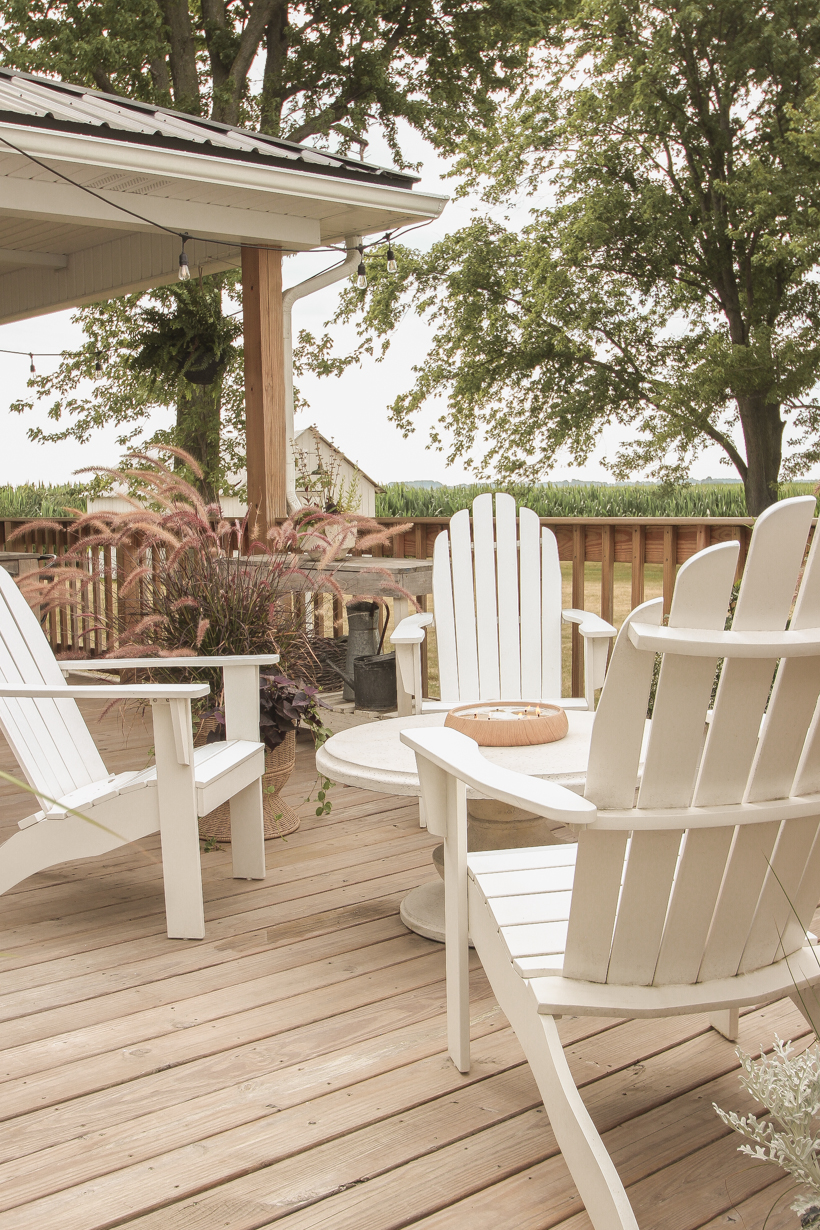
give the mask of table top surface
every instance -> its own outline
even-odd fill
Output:
[[[371,722],[339,732],[320,748],[316,757],[317,769],[335,782],[391,794],[418,795],[420,791],[414,752],[400,741],[401,730],[444,726],[446,711]],[[480,752],[493,762],[521,773],[557,781],[565,785],[579,785],[586,771],[594,713],[567,710],[569,730],[564,739],[543,745],[497,748],[481,747]]]

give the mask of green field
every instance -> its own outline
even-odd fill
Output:
[[[506,484],[502,486],[475,484],[429,489],[416,488],[397,483],[390,485],[376,497],[376,515],[402,517],[448,517],[460,509],[470,506],[477,495],[502,489],[515,497],[517,505],[531,508],[542,517],[653,516],[691,517],[714,516],[738,517],[747,515],[743,487],[738,483],[694,484],[686,487],[668,488],[638,485],[615,487],[593,485],[572,487]],[[780,498],[814,493],[815,483],[781,483]]]
[[[0,485],[0,518],[17,520],[31,518],[50,518],[70,515],[68,510],[78,508],[84,511],[86,507],[85,486],[78,484],[46,485],[45,484]]]

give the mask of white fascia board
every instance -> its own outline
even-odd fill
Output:
[[[219,239],[231,242],[263,245],[281,243],[308,249],[321,243],[321,228],[318,220],[287,214],[266,213],[184,200],[153,197],[130,193],[101,192],[102,200],[67,183],[0,176],[0,213],[6,216],[30,218],[98,227],[128,232],[154,233],[158,225],[180,232],[190,232],[204,239]],[[116,208],[116,202],[150,221],[145,224]]]
[[[103,138],[31,128],[0,123],[0,136],[4,131],[19,148],[41,159],[76,163],[125,172],[136,172],[196,183],[286,195],[297,200],[321,201],[342,205],[383,209],[386,214],[408,215],[419,220],[438,218],[448,201],[448,197],[319,174],[242,162],[189,151],[173,151]],[[149,202],[158,202],[160,198],[140,196],[143,207]],[[373,225],[373,231],[383,229],[382,225]],[[117,194],[102,194],[115,199]]]

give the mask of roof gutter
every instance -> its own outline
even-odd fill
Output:
[[[286,492],[288,513],[296,512],[303,505],[296,492],[296,481],[294,443],[295,434],[294,417],[293,348],[292,307],[296,301],[347,277],[356,271],[360,258],[358,246],[362,241],[360,236],[348,236],[345,243],[348,254],[343,262],[309,278],[283,292],[283,322],[285,401],[287,450],[286,465]]]

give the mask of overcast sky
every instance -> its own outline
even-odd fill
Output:
[[[403,480],[434,479],[447,484],[473,479],[461,465],[447,468],[443,454],[426,448],[429,427],[440,412],[433,403],[418,418],[416,431],[407,441],[388,420],[386,407],[413,383],[411,369],[425,352],[430,337],[422,321],[406,319],[395,336],[386,363],[369,362],[337,379],[304,379],[300,387],[311,408],[297,416],[296,430],[313,423],[369,475],[381,483]],[[29,357],[0,353],[0,412],[3,446],[0,450],[0,483],[69,481],[73,471],[81,466],[114,464],[119,456],[114,429],[101,431],[84,447],[70,441],[56,445],[33,444],[25,437],[28,426],[47,421],[45,405],[26,417],[9,413],[9,404],[25,395],[29,369]],[[81,328],[71,323],[70,311],[0,327],[0,349],[55,353],[80,343]],[[447,167],[424,141],[411,132],[404,133],[406,157],[422,162],[420,189],[451,196],[454,184],[441,177]],[[304,326],[318,332],[332,313],[340,293],[337,285],[301,300],[293,307],[294,333]],[[407,239],[423,248],[467,223],[478,202],[467,200],[449,203],[438,221]],[[559,458],[551,479],[582,478],[607,480],[610,476],[599,462],[609,450],[614,451],[621,433],[613,431],[606,433],[590,462],[579,471]],[[326,254],[290,256],[285,262],[285,285],[293,285],[335,261]],[[715,446],[705,453],[693,470],[694,477],[734,477],[736,472],[718,464],[722,451]],[[375,138],[366,153],[368,161],[389,165],[391,156],[384,142]],[[37,371],[53,370],[59,360],[36,356]],[[172,412],[157,416],[156,427],[171,423]]]

